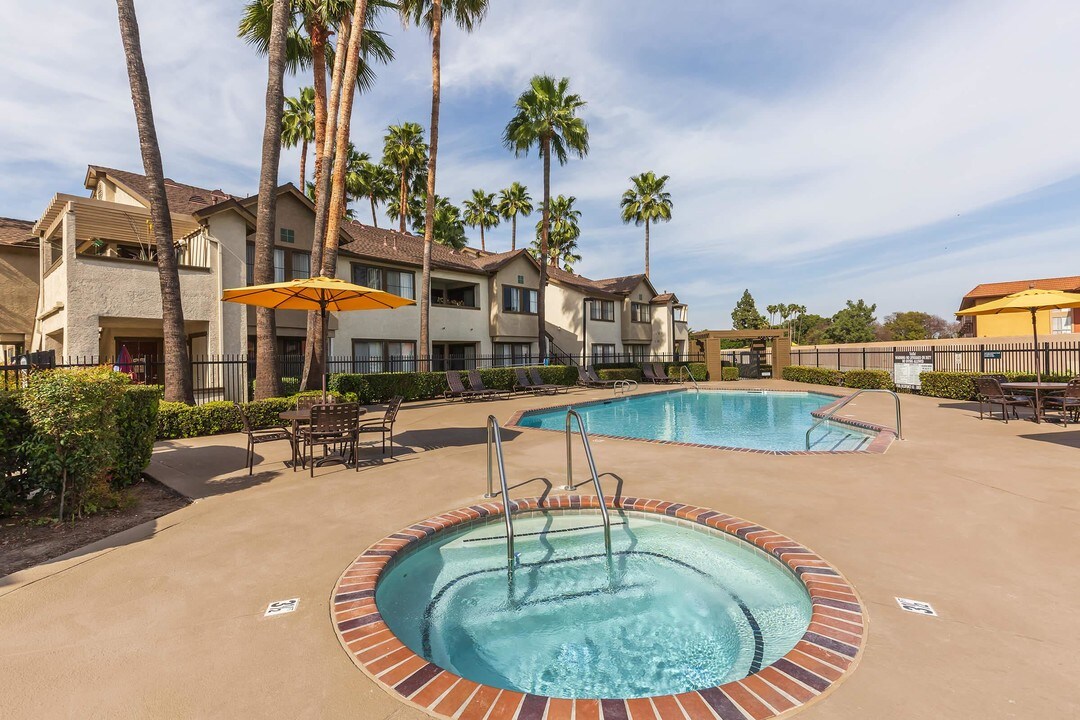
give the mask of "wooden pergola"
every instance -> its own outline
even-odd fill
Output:
[[[722,355],[721,340],[751,340],[750,353],[759,355],[759,364],[766,345],[771,345],[772,365],[773,377],[779,377],[783,369],[791,364],[791,338],[789,329],[777,329],[702,331],[692,333],[690,337],[701,344],[704,350],[709,378],[720,379],[722,372]]]

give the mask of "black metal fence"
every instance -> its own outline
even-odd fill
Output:
[[[447,370],[467,370],[545,364],[536,356],[516,353],[512,355],[418,358],[412,356],[344,357],[329,357],[327,365],[328,374],[400,372],[443,372]],[[120,361],[114,358],[95,356],[56,357],[51,351],[17,358],[15,363],[0,366],[0,386],[7,391],[22,386],[29,374],[41,369],[107,366],[130,375],[134,382],[144,384],[163,384],[165,364],[162,358],[143,357]],[[215,356],[197,356],[190,358],[195,402],[226,401],[245,402],[252,397],[256,366],[255,358],[239,354]],[[704,356],[656,355],[607,355],[595,358],[597,365],[634,364],[643,362],[676,363],[704,362]],[[293,386],[301,378],[304,362],[303,355],[279,356],[279,377]],[[563,364],[549,358],[549,364]]]

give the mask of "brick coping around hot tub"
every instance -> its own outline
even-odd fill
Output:
[[[343,572],[330,599],[330,612],[338,637],[356,665],[390,694],[436,718],[503,720],[600,720],[714,718],[722,720],[762,720],[792,713],[827,694],[855,668],[864,647],[868,618],[854,589],[829,563],[795,541],[754,523],[705,508],[645,498],[604,497],[607,507],[682,519],[736,536],[777,559],[802,581],[812,601],[812,615],[806,633],[788,654],[751,676],[710,688],[678,694],[634,699],[557,699],[482,685],[444,670],[411,651],[395,637],[377,610],[374,593],[381,575],[396,558],[444,529],[502,516],[502,503],[486,502],[439,515],[408,527],[372,545]],[[513,514],[556,509],[595,509],[600,505],[597,496],[552,495],[541,504],[535,497],[511,502]]]
[[[837,455],[884,454],[896,437],[895,431],[891,428],[848,418],[832,417],[827,421],[877,433],[864,450],[770,450],[674,441],[603,434],[589,432],[591,438],[603,438],[681,447],[689,447],[769,455]],[[560,430],[520,425],[520,421],[524,416],[557,410],[576,409],[593,405],[609,403],[612,399],[574,403],[566,403],[517,411],[511,417],[506,426],[524,430],[533,430],[545,432],[564,432]],[[773,390],[705,388],[710,392],[717,392],[777,394],[791,393],[804,394],[811,393],[836,397],[834,401],[811,412],[811,417],[822,418],[847,396],[827,391]],[[618,396],[617,400],[680,392],[689,392],[688,388],[676,388],[635,396]]]

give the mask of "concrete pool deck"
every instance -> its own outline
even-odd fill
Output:
[[[341,571],[372,543],[412,522],[476,502],[484,489],[484,421],[489,412],[504,420],[518,410],[552,403],[547,397],[483,403],[421,403],[404,406],[397,424],[402,451],[385,463],[370,449],[360,473],[330,465],[314,477],[284,468],[288,447],[271,445],[253,477],[246,476],[242,435],[229,435],[159,443],[149,473],[199,501],[185,508],[39,567],[0,578],[0,717],[301,717],[420,718],[426,716],[389,695],[358,671],[337,640],[327,605]],[[853,583],[869,616],[868,640],[860,664],[833,693],[797,713],[799,718],[1054,718],[1080,715],[1080,611],[1080,482],[1077,478],[1080,427],[980,420],[973,403],[904,396],[905,438],[882,455],[776,456],[598,438],[592,444],[599,469],[620,475],[625,495],[662,498],[712,508],[770,527],[821,554]],[[563,481],[565,458],[563,439],[556,433],[510,428],[504,436],[508,472],[519,496],[535,496]],[[891,426],[888,398],[864,395],[842,412]],[[933,603],[939,618],[903,612],[894,599],[899,596]],[[295,613],[264,619],[270,601],[301,598]],[[770,381],[737,383],[736,388],[820,389]],[[611,396],[600,390],[571,392],[576,401]],[[584,480],[584,457],[576,455],[575,475]]]

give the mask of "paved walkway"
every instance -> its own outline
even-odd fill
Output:
[[[414,521],[476,501],[484,486],[484,420],[489,411],[504,420],[519,408],[550,403],[526,398],[475,404],[420,403],[406,406],[399,417],[400,441],[408,447],[391,463],[369,450],[360,473],[330,465],[313,479],[284,467],[288,447],[273,447],[248,478],[241,435],[159,443],[149,472],[199,501],[185,508],[48,564],[0,579],[0,717],[351,717],[401,720],[424,717],[367,681],[340,647],[329,619],[328,601],[338,575],[368,544]],[[859,591],[870,615],[869,640],[861,664],[835,692],[800,713],[799,718],[1059,718],[1080,716],[1080,572],[1080,482],[1077,475],[1080,427],[979,421],[970,404],[904,396],[906,439],[882,455],[780,457],[599,439],[593,444],[599,467],[624,477],[627,493],[707,506],[769,526],[813,548],[843,571]],[[565,458],[561,436],[553,432],[507,431],[507,466],[514,482],[535,479],[516,493],[534,495],[562,482]],[[892,424],[886,397],[864,396],[848,406],[853,416]],[[941,616],[933,619],[900,611],[896,595],[932,602]],[[262,618],[269,601],[300,597],[299,609],[288,616]],[[578,392],[572,398],[608,397],[604,391]],[[772,380],[761,387],[799,387]]]

